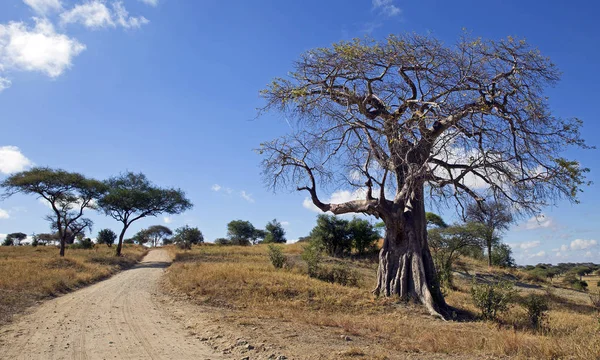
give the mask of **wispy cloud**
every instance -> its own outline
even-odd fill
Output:
[[[124,28],[138,28],[149,22],[144,16],[136,17],[129,16],[128,12],[121,1],[116,1],[112,3],[112,9],[107,6],[104,1],[98,0],[93,0],[85,3],[75,5],[72,9],[64,12],[60,15],[62,24],[68,24],[79,23],[90,29],[96,29],[120,26]]]
[[[157,6],[159,1],[157,0],[138,0],[141,2],[147,4],[145,5],[155,6],[153,7]]]
[[[22,171],[33,165],[33,162],[23,155],[18,147],[14,146],[0,146],[0,173],[9,174]]]
[[[598,243],[596,240],[576,239],[570,243],[570,249],[573,250],[583,250],[588,249],[594,247],[598,245]]]
[[[211,188],[211,190],[217,192],[221,190],[223,188],[218,184],[214,184]]]
[[[23,0],[24,3],[31,7],[33,11],[41,15],[46,15],[52,12],[56,12],[62,9],[62,5],[60,0]]]
[[[9,215],[8,211],[1,209],[0,210],[0,219],[9,219],[10,217],[10,215]]]
[[[252,196],[252,195],[243,190],[240,192],[240,196],[247,201],[251,203],[254,203],[255,201]]]
[[[163,221],[165,224],[169,224],[172,223],[172,218],[167,216],[165,216],[164,218],[163,216]]]
[[[543,214],[541,214],[528,219],[527,221],[524,225],[525,230],[533,230],[547,228],[551,228],[555,226],[553,218],[550,217]]]
[[[401,15],[402,11],[399,7],[394,4],[394,0],[372,0],[373,9],[377,10],[380,14],[391,17]]]
[[[539,246],[540,246],[541,242],[539,241],[528,241],[530,242],[525,242],[513,244],[508,244],[514,249],[528,250]]]

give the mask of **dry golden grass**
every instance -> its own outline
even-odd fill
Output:
[[[517,305],[501,316],[499,323],[470,320],[445,322],[433,319],[418,305],[401,303],[390,299],[374,298],[369,291],[375,282],[376,263],[368,260],[346,262],[362,275],[361,287],[346,287],[309,278],[304,273],[300,256],[302,244],[284,245],[284,252],[295,267],[276,271],[269,262],[266,246],[236,247],[201,246],[189,251],[170,250],[176,260],[167,273],[168,279],[173,286],[199,303],[228,308],[243,315],[245,319],[278,318],[285,321],[337,328],[349,334],[371,339],[390,352],[412,352],[469,356],[476,358],[487,356],[507,356],[517,358],[533,358],[554,359],[558,358],[591,359],[600,358],[600,342],[598,317],[589,300],[575,292],[564,289],[551,289],[551,304],[547,324],[540,332],[528,328],[525,311]],[[470,280],[457,278],[457,289],[448,293],[447,300],[449,304],[467,314],[477,313],[470,300]],[[486,264],[463,258],[463,264],[471,274],[485,272],[489,275],[523,277],[520,272],[494,269],[489,273]],[[535,289],[521,289],[521,296],[530,291],[545,293],[545,288]],[[340,260],[328,259],[329,263]]]
[[[0,324],[6,322],[16,313],[24,309],[39,300],[57,295],[103,279],[125,268],[130,267],[140,260],[147,251],[141,246],[126,245],[123,250],[123,256],[118,258],[114,256],[114,248],[109,248],[105,246],[97,246],[92,250],[74,249],[67,249],[65,258],[59,258],[58,249],[50,246],[46,247],[42,246],[0,247]]]

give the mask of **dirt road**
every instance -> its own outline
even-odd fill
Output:
[[[194,359],[223,359],[222,355],[216,353],[207,345],[190,336],[182,324],[163,311],[159,305],[153,301],[152,295],[157,289],[157,282],[170,260],[165,250],[152,250],[138,266],[99,283],[64,296],[45,302],[31,313],[20,318],[14,323],[0,329],[0,359],[175,359],[179,360]]]

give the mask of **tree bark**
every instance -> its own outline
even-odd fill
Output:
[[[425,207],[423,201],[423,193],[422,188],[412,200],[412,209],[398,211],[398,214],[392,214],[383,218],[386,228],[384,243],[379,256],[378,281],[374,293],[378,295],[388,296],[398,296],[402,299],[413,299],[423,303],[431,314],[446,320],[448,316],[448,310],[438,282],[432,257],[429,248],[427,240]]]
[[[490,239],[489,238],[487,242],[488,258],[488,266],[491,267],[492,265],[492,240]]]
[[[119,239],[116,250],[116,256],[121,256],[121,253],[124,236],[128,227],[128,225],[124,225],[124,226],[119,236]]]
[[[65,239],[61,239],[60,242],[60,252],[59,250],[60,257],[64,257],[65,255],[66,242]]]

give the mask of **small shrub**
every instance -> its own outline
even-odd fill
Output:
[[[69,248],[72,249],[92,249],[94,246],[94,244],[90,238],[86,238],[79,240],[77,243],[69,245]]]
[[[599,311],[600,311],[600,291],[599,289],[597,293],[592,293],[589,295],[593,306]]]
[[[274,267],[278,269],[283,268],[286,262],[286,258],[281,249],[281,248],[272,244],[269,244],[268,248],[268,252],[270,260]]]
[[[522,302],[523,307],[526,309],[531,326],[535,329],[539,329],[543,322],[547,317],[547,312],[549,308],[547,297],[537,294],[529,294]]]
[[[302,255],[301,254],[302,259],[306,262],[308,275],[311,277],[318,277],[319,274],[320,264],[322,260],[322,249],[318,243],[311,241],[304,249]]]
[[[356,271],[352,270],[346,265],[335,265],[331,267],[321,267],[318,272],[317,278],[320,280],[332,283],[336,283],[345,286],[358,286],[359,281],[359,277]]]
[[[504,282],[484,284],[479,284],[478,285],[474,277],[471,289],[471,295],[473,303],[480,311],[483,319],[493,320],[497,318],[498,313],[506,311],[509,305],[513,300],[516,294],[513,284],[509,282]]]
[[[232,245],[231,241],[229,239],[223,238],[218,238],[213,242],[217,245],[222,246]]]
[[[588,285],[587,281],[579,280],[572,284],[573,289],[581,291],[587,291]]]

